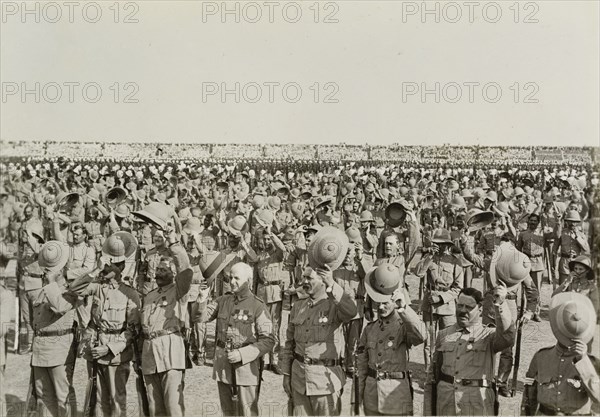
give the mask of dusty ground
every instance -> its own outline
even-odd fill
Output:
[[[533,354],[542,347],[550,346],[555,343],[547,318],[547,308],[552,288],[545,282],[542,293],[542,315],[543,321],[539,323],[531,322],[525,326],[522,341],[522,351],[518,393],[514,398],[500,398],[500,415],[509,416],[518,416],[524,375]],[[186,416],[213,416],[220,415],[216,382],[212,380],[212,368],[209,366],[197,367],[187,371],[185,379],[185,394]],[[8,416],[19,416],[22,405],[26,398],[30,373],[29,356],[14,355],[10,350],[8,357],[6,372]],[[287,415],[287,399],[282,386],[282,377],[265,370],[260,402],[261,415],[272,417]],[[414,405],[415,415],[422,415],[423,390],[419,384],[423,381],[424,372],[422,347],[418,346],[410,352],[415,392]],[[81,414],[87,379],[87,373],[83,359],[77,361],[74,383],[79,404],[78,410]],[[138,416],[137,397],[135,387],[135,375],[132,371],[128,387],[128,416]],[[351,382],[348,378],[343,395],[343,404],[342,415],[350,415],[350,392]],[[413,299],[417,298],[418,282],[417,278],[409,275],[408,280]],[[474,279],[473,286],[481,288],[482,279]],[[212,351],[212,339],[209,339],[209,355]],[[209,334],[215,334],[212,325],[209,329]]]

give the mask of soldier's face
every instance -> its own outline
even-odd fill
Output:
[[[385,238],[384,244],[385,254],[389,256],[394,256],[397,254],[399,247],[398,241],[396,237],[394,236],[389,236]]]
[[[173,271],[169,262],[165,261],[161,261],[158,266],[156,272],[155,276],[156,282],[159,287],[162,287],[169,284],[173,282],[174,276]]]
[[[529,220],[528,221],[528,226],[530,230],[536,230],[539,224],[539,218],[538,218],[535,216],[530,216]]]
[[[231,289],[234,293],[238,292],[248,285],[249,278],[245,270],[234,266],[231,270],[230,277],[230,281]]]
[[[306,294],[310,296],[311,298],[315,298],[321,294],[325,292],[325,285],[320,277],[311,268],[307,268],[304,273],[303,277],[302,288]]]
[[[587,268],[581,264],[577,263],[576,262],[573,268],[573,271],[576,275],[581,276],[585,275],[586,271],[587,273]]]
[[[482,311],[482,307],[478,305],[476,301],[473,297],[461,294],[457,300],[456,309],[457,324],[463,328],[467,327],[473,324],[478,321]]]
[[[160,234],[159,235],[158,233],[153,236],[153,242],[156,247],[164,247],[165,243],[165,241],[164,237]]]
[[[396,303],[391,301],[391,298],[389,301],[380,303],[378,307],[379,315],[382,317],[386,317],[393,313],[396,307]]]
[[[312,231],[305,234],[305,241],[308,248],[308,244],[309,246],[311,242],[314,235],[314,233]]]
[[[74,243],[80,243],[84,241],[85,239],[85,235],[82,228],[80,227],[76,227],[78,228],[73,228],[72,233]]]

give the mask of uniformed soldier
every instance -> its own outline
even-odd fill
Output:
[[[515,328],[510,311],[505,302],[506,287],[502,284],[494,289],[495,327],[487,327],[481,322],[483,296],[481,292],[473,288],[462,289],[456,304],[456,323],[438,333],[432,367],[428,375],[424,398],[424,415],[498,415],[498,404],[493,380],[494,373],[495,353],[513,345],[515,338]],[[431,389],[433,384],[437,386],[436,410],[432,410],[432,393]]]
[[[557,340],[557,345],[539,350],[533,357],[527,372],[521,409],[521,414],[526,416],[541,415],[595,415],[600,402],[600,380],[599,376],[600,360],[588,354],[586,345],[594,336],[597,317],[591,302],[585,295],[569,292],[555,295],[550,302],[550,322],[553,333]]]
[[[283,261],[286,254],[286,249],[281,241],[271,230],[271,225],[264,228],[257,229],[257,259],[256,266],[258,277],[257,296],[265,302],[273,325],[273,332],[276,342],[274,348],[278,350],[280,338],[279,334],[280,330],[282,313],[282,296],[284,289],[288,287],[290,283],[282,281]],[[273,352],[269,352],[269,367],[275,374],[281,374],[281,370],[275,361]]]
[[[432,254],[421,260],[417,266],[417,275],[425,280],[425,288],[421,307],[428,332],[436,333],[436,329],[442,330],[456,322],[455,301],[462,287],[463,281],[463,270],[458,258],[452,255],[451,251],[453,244],[449,231],[440,228],[432,238]],[[426,367],[429,367],[430,343],[427,339],[424,344],[424,354]]]
[[[545,235],[539,227],[540,221],[539,215],[532,213],[527,220],[528,229],[520,233],[516,244],[517,249],[527,255],[531,262],[531,268],[530,275],[534,283],[539,294],[541,295],[542,276],[545,270],[544,259]],[[541,297],[538,298],[532,320],[538,322],[542,321],[539,316],[541,303]]]
[[[407,303],[402,286],[402,276],[399,269],[391,264],[383,264],[370,271],[365,278],[365,287],[370,297],[379,304],[379,316],[378,320],[368,324],[361,336],[358,348],[359,398],[363,405],[365,415],[413,415],[413,391],[410,371],[408,368],[410,347],[423,343],[427,336],[427,331],[424,323]]]
[[[319,225],[311,225],[298,228],[304,234],[304,242],[298,242],[287,258],[287,267],[290,271],[294,282],[292,286],[285,290],[290,296],[292,305],[300,297],[297,293],[298,288],[301,284],[302,280],[303,272],[308,265],[308,254],[307,249],[316,233],[320,230],[321,226]]]
[[[155,280],[156,271],[162,259],[171,257],[171,253],[166,244],[165,236],[162,230],[155,230],[153,236],[153,241],[154,247],[152,248],[146,253],[143,267],[138,276],[138,290],[143,297],[158,286]]]
[[[87,275],[73,281],[69,286],[70,290],[83,297],[91,297],[91,307],[90,320],[83,334],[79,350],[80,356],[88,361],[88,374],[92,372],[92,361],[96,361],[97,373],[97,394],[102,414],[106,416],[125,416],[127,412],[126,386],[130,372],[130,363],[133,357],[133,338],[139,333],[140,319],[139,310],[141,303],[136,291],[122,281],[122,274],[125,269],[125,262],[137,249],[137,242],[129,232],[117,232],[108,238],[105,242],[99,268]],[[88,283],[94,278],[98,282]]]
[[[193,278],[193,272],[189,265],[189,259],[182,245],[178,242],[176,234],[169,224],[166,233],[170,256],[162,257],[156,268],[155,280],[158,287],[148,293],[144,299],[142,311],[142,336],[144,340],[142,348],[142,370],[147,387],[150,416],[184,416],[184,377],[186,366],[186,352],[183,331],[188,321],[188,294]]]
[[[70,251],[69,260],[66,267],[66,277],[68,282],[86,275],[93,270],[96,262],[96,250],[86,242],[86,232],[81,222],[70,223],[70,229],[72,241],[69,245]],[[60,220],[56,215],[53,222],[54,230],[54,236],[56,240],[66,242],[67,240],[60,230]]]
[[[302,286],[309,298],[297,301],[292,308],[290,319],[286,334],[286,343],[280,354],[279,362],[284,375],[283,386],[293,404],[293,414],[315,416],[339,415],[341,411],[341,391],[345,383],[345,376],[341,360],[345,347],[342,325],[356,316],[357,310],[355,301],[334,281],[332,271],[326,268],[315,270],[308,266],[304,272]]]
[[[569,276],[570,272],[568,266],[570,261],[581,255],[590,255],[590,249],[588,241],[584,233],[580,230],[581,218],[578,212],[573,210],[566,213],[564,220],[565,226],[557,237],[552,250],[555,257],[557,256],[560,248],[560,258],[558,266],[559,276],[559,284],[562,284]]]
[[[41,223],[31,222],[29,224],[25,224],[21,227],[19,235],[19,243],[18,247],[19,251],[17,271],[19,302],[19,354],[28,354],[31,350],[33,335],[33,330],[31,320],[31,309],[30,300],[27,294],[29,290],[40,289],[43,285],[42,280],[43,272],[39,266],[38,259],[38,254],[44,241],[43,236],[43,230]]]
[[[199,300],[200,304],[198,321],[205,322],[217,319],[216,345],[213,369],[213,377],[218,383],[220,403],[223,414],[227,416],[259,416],[258,403],[261,378],[261,358],[273,348],[276,339],[272,332],[272,325],[265,303],[251,292],[252,268],[246,263],[236,263],[231,268],[231,286],[233,293],[223,295],[207,305],[209,289],[201,290]],[[233,402],[234,392],[238,397],[238,402]]]
[[[347,293],[354,299],[357,305],[357,314],[349,321],[343,324],[344,335],[346,344],[346,348],[344,353],[345,363],[345,367],[347,374],[351,375],[355,370],[353,366],[353,349],[358,341],[363,327],[363,323],[365,300],[365,287],[363,282],[365,275],[363,267],[359,267],[359,262],[356,258],[358,253],[361,249],[360,245],[355,244],[349,247],[345,258],[341,266],[333,272],[334,279],[343,289]]]
[[[465,240],[461,241],[465,257],[474,264],[486,272],[487,288],[493,288],[499,285],[500,281],[509,286],[506,301],[507,306],[511,311],[512,318],[522,321],[524,325],[530,320],[538,303],[539,294],[529,274],[531,263],[527,257],[516,249],[508,236],[504,236],[502,242],[493,253],[492,257],[486,257],[472,253]],[[498,394],[504,396],[509,396],[507,383],[513,366],[513,346],[509,346],[501,352],[498,368]],[[483,311],[483,325],[492,325],[495,321],[495,309],[493,303],[493,291],[489,290],[484,294]],[[522,317],[517,315],[517,302],[519,288],[525,292],[526,308]]]
[[[34,391],[36,402],[37,415],[69,416],[76,411],[75,391],[72,385],[76,354],[76,344],[75,337],[76,327],[75,300],[71,297],[67,298],[63,269],[69,259],[69,247],[62,242],[49,241],[41,248],[38,259],[39,265],[42,269],[44,287],[26,292],[32,307],[32,323],[35,336],[33,340],[31,366],[33,367]]]

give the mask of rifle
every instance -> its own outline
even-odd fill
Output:
[[[237,383],[236,372],[236,368],[237,368],[236,364],[231,364],[231,388],[232,396],[231,398],[234,405],[234,415],[238,415],[239,409],[239,392]],[[234,350],[232,338],[231,337],[227,339],[226,346],[226,352],[230,352]]]
[[[97,395],[97,385],[98,365],[97,360],[92,360],[92,365],[91,374],[88,380],[84,404],[83,415],[85,417],[95,417],[96,413]],[[93,345],[95,348],[98,344],[97,338]]]
[[[138,343],[138,339],[136,336],[133,341],[133,345],[135,356],[135,360],[134,367],[136,374],[136,386],[138,394],[139,409],[141,410],[144,416],[150,416],[149,407],[148,396],[146,387],[144,381],[142,369],[142,362],[141,355]]]
[[[34,369],[31,365],[30,378],[28,392],[26,399],[25,406],[22,413],[22,417],[27,417],[37,412],[37,396],[35,388]]]
[[[259,376],[257,388],[257,393],[256,395],[257,399],[259,398],[262,384],[263,379],[264,361],[264,357],[261,356],[259,359]]]
[[[352,410],[354,416],[360,416],[360,391],[359,387],[358,364],[358,341],[355,342],[352,355],[353,357],[353,373],[352,377],[353,381],[353,394],[352,392],[353,400],[353,406]]]
[[[512,384],[511,391],[511,397],[515,396],[517,389],[518,378],[518,374],[520,363],[521,340],[522,338],[523,322],[522,318],[523,318],[525,310],[525,292],[523,288],[521,288],[521,304],[519,312],[519,322],[517,331],[514,364]]]
[[[434,321],[433,310],[430,310],[430,325],[429,334],[430,338],[429,355],[429,361],[431,369],[432,376],[431,399],[431,415],[436,417],[437,409],[437,395],[438,373],[438,368],[437,364],[435,360],[436,356],[434,352],[437,336],[437,322]]]

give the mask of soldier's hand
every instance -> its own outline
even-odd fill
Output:
[[[504,303],[504,301],[507,295],[507,289],[506,285],[503,281],[499,280],[498,281],[498,286],[495,287],[493,291],[493,298],[494,302],[493,303],[498,306]]]
[[[242,358],[239,350],[237,349],[235,349],[227,353],[227,358],[230,364],[231,363],[237,363],[242,361]]]
[[[333,285],[333,274],[331,269],[328,265],[324,265],[324,267],[322,268],[317,268],[316,270],[317,274],[321,277],[326,286],[329,287]]]
[[[582,358],[587,355],[587,345],[585,344],[580,340],[573,340],[573,344],[569,347],[569,350],[575,353],[577,360],[581,359]]]
[[[93,359],[98,359],[105,356],[109,353],[109,347],[105,345],[100,345],[102,346],[93,347],[91,350],[91,354]]]
[[[400,310],[402,310],[406,308],[407,304],[405,297],[404,292],[402,288],[397,288],[392,294],[392,301],[396,304],[396,308]]]
[[[531,320],[533,313],[530,311],[525,311],[521,319],[522,324],[524,325]]]
[[[292,395],[291,383],[291,379],[290,375],[284,375],[283,380],[283,386],[284,390],[288,396],[289,397],[293,396]]]

